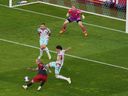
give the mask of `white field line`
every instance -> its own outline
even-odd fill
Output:
[[[14,9],[26,12],[33,13],[34,14],[46,16],[59,19],[64,20],[66,19],[61,17],[48,14],[38,12],[24,9],[13,7],[15,8],[11,8]],[[98,25],[87,23],[84,22],[85,25],[86,23],[86,25],[95,27],[104,29],[113,31],[118,32],[119,32],[127,34],[125,31],[120,30],[111,28]],[[8,6],[1,4],[0,5],[1,6],[9,8],[8,7]]]
[[[114,65],[112,64],[99,61],[87,58],[85,58],[73,55],[67,54],[64,55],[70,57],[77,59],[85,61],[93,62],[99,64],[108,66],[117,68],[127,70],[128,72],[128,68],[122,66]],[[36,49],[39,49],[39,47],[33,46],[32,45],[24,44],[22,43],[9,40],[0,38],[0,41],[6,42],[14,44],[23,46]],[[57,52],[50,50],[50,52],[55,53]]]

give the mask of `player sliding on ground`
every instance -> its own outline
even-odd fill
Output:
[[[46,52],[50,61],[51,57],[48,47],[47,49],[48,40],[49,42],[49,37],[51,34],[51,33],[50,29],[45,26],[45,23],[42,23],[38,29],[38,31],[40,38],[39,43],[40,41],[40,56],[39,54],[38,59],[41,59],[42,55],[43,57],[43,52],[46,51]]]
[[[38,91],[41,90],[42,87],[47,80],[48,75],[47,74],[47,69],[45,65],[43,65],[43,63],[38,59],[37,58],[36,63],[38,66],[37,68],[27,68],[32,71],[37,71],[38,73],[32,80],[25,85],[21,86],[25,89],[26,89],[32,85],[32,84],[36,82],[40,82],[40,85],[37,89]]]
[[[62,48],[59,44],[57,47],[56,45],[57,56],[57,60],[55,62],[51,62],[45,66],[49,67],[48,68],[52,67],[55,68],[55,76],[56,78],[66,80],[70,85],[71,83],[71,79],[64,76],[60,75],[60,72],[64,62],[64,56],[65,52],[69,50],[71,48],[68,48],[64,50]]]
[[[83,19],[85,19],[85,17],[82,13],[82,11],[78,9],[74,6],[72,6],[72,8],[68,10],[68,12],[66,16],[69,18],[67,19],[66,19],[60,32],[60,34],[64,33],[66,30],[68,22],[69,23],[73,22],[77,22],[80,27],[82,30],[85,37],[88,35],[86,31],[86,29],[82,22],[82,20]],[[80,18],[82,17],[82,19]]]

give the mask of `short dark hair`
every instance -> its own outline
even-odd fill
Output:
[[[63,49],[61,45],[57,45],[56,48],[57,49],[63,50],[61,49]]]
[[[45,25],[45,23],[41,23],[41,25]]]

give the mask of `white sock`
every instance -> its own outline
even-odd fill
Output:
[[[56,78],[61,79],[68,81],[68,78],[61,75],[56,75]]]
[[[40,56],[39,54],[38,59],[42,59],[41,58],[43,55],[43,51],[45,51],[40,48]]]
[[[49,59],[51,59],[51,56],[48,48],[47,47],[43,50],[45,50],[47,54]]]

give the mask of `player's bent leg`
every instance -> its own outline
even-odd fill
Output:
[[[45,83],[43,80],[40,84],[40,86],[36,89],[39,91],[40,91],[42,87]]]
[[[50,63],[46,65],[49,67],[55,68],[56,66],[56,62],[50,62]]]
[[[43,51],[47,51],[46,52],[50,61],[51,57],[49,50],[44,43],[42,46],[41,44],[40,51],[40,56],[39,54],[38,59],[42,59],[41,58],[43,55]]]
[[[40,86],[36,89],[39,91],[40,91],[42,87],[45,83],[46,82],[48,77],[46,76],[48,75],[42,75],[44,74],[40,75],[39,76],[40,80],[39,78],[40,82]]]
[[[40,48],[40,56],[39,54],[38,59],[41,59],[42,55],[43,57],[43,52],[46,47],[46,45],[41,45]]]
[[[85,37],[88,36],[86,29],[87,28],[83,25],[82,21],[79,21],[78,24],[82,30]]]
[[[51,55],[48,48],[47,47],[43,50],[45,50],[48,56],[49,60],[51,60]]]
[[[47,79],[47,75],[44,79],[44,76],[40,82],[40,86],[36,89],[39,91],[40,91],[42,87],[45,83]]]
[[[60,75],[60,71],[62,67],[57,67],[56,65],[55,70],[55,77],[58,79],[66,80],[70,85],[71,83],[71,79],[64,76]]]
[[[64,33],[66,31],[67,25],[69,22],[70,21],[66,20],[65,21],[61,29],[60,34]]]
[[[48,39],[44,39],[43,46],[43,48],[46,52],[49,59],[50,60],[51,59],[51,55],[48,48],[47,49]]]
[[[61,75],[57,74],[55,75],[57,79],[59,79],[66,80],[70,85],[71,83],[71,79]]]
[[[28,83],[27,84],[22,86],[25,90],[29,87],[35,82],[32,81]]]
[[[56,64],[56,62],[51,62],[47,64],[46,65],[46,66],[48,70],[49,73],[51,73],[50,67],[51,68],[55,68]]]

